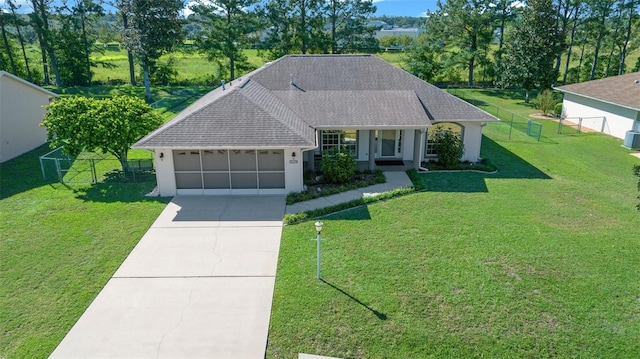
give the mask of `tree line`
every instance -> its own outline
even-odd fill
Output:
[[[106,16],[104,8],[114,9],[117,20],[116,37],[128,52],[130,76],[130,82],[136,85],[135,64],[141,65],[146,90],[149,96],[149,75],[158,69],[158,59],[164,54],[174,51],[188,35],[192,38],[196,48],[225,69],[225,75],[233,81],[237,71],[244,72],[251,68],[243,49],[258,45],[264,57],[274,59],[289,53],[333,53],[372,52],[378,48],[374,35],[375,29],[365,25],[376,9],[370,1],[354,0],[214,0],[200,0],[189,3],[190,15],[186,18],[180,14],[185,8],[184,0],[65,0],[55,3],[51,0],[30,0],[28,14],[24,15],[16,0],[5,0],[5,5],[0,12],[0,29],[2,33],[0,68],[37,83],[63,85],[88,85],[92,84],[91,67],[111,65],[107,63],[98,63],[89,55],[97,49],[98,39],[109,38],[109,28],[101,20]],[[37,68],[27,54],[29,42],[35,42],[40,50]],[[25,37],[26,32],[35,36]]]
[[[499,86],[518,86],[527,90],[548,88],[553,85],[580,82],[624,73],[629,70],[625,64],[628,53],[638,47],[639,0],[528,0],[524,2],[509,0],[449,0],[438,3],[438,10],[429,13],[425,25],[426,31],[415,43],[407,61],[412,72],[429,81],[438,82],[465,82],[470,86],[475,86],[478,75],[481,82]],[[640,59],[632,70],[640,70]],[[463,78],[461,70],[466,70],[467,75]]]
[[[30,0],[28,13],[21,9],[16,0],[6,0],[0,12],[0,67],[36,83],[63,85],[91,85],[93,66],[111,66],[90,57],[99,40],[117,39],[128,52],[129,83],[136,84],[136,64],[141,67],[146,91],[149,97],[150,76],[165,70],[157,63],[161,55],[174,51],[189,37],[194,47],[223,70],[219,77],[233,80],[237,74],[253,69],[243,50],[256,46],[263,57],[270,60],[292,53],[357,53],[378,51],[380,44],[374,37],[376,28],[368,25],[376,10],[372,2],[365,0],[199,0],[189,3],[190,14],[186,18],[180,14],[186,7],[184,0]],[[519,86],[528,90],[548,88],[552,85],[576,82],[624,73],[627,54],[638,47],[639,0],[529,0],[525,3],[511,0],[450,0],[437,3],[438,9],[428,13],[425,19],[384,17],[377,19],[414,27],[420,21],[426,31],[415,40],[404,38],[396,40],[408,51],[405,61],[410,71],[429,82],[466,83],[470,86],[480,82],[497,86]],[[32,43],[37,44],[39,60],[34,62],[27,53]],[[116,19],[116,26],[105,23],[104,18]],[[394,39],[384,39],[390,45]]]

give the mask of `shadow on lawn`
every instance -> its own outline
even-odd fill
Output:
[[[435,172],[422,174],[427,190],[433,192],[488,192],[485,179],[490,178],[497,179],[501,178],[506,179],[552,179],[548,175],[526,161],[487,137],[483,135],[482,146],[483,156],[492,161],[498,168],[498,172],[493,174],[489,173],[473,172]]]
[[[382,320],[387,320],[387,315],[376,310],[370,307],[358,299],[354,297],[345,291],[331,283],[330,283],[323,279],[319,279],[323,282],[351,299],[371,312],[379,319]]]
[[[65,186],[56,181],[51,179],[47,181],[43,180],[39,159],[39,157],[51,151],[47,143],[33,150],[0,164],[0,199],[6,198],[40,187],[47,185],[56,186],[56,185]]]
[[[118,202],[159,202],[168,203],[171,198],[165,197],[145,197],[146,194],[152,191],[155,185],[155,181],[136,182],[117,180],[105,180],[86,187],[74,190],[77,198],[85,201],[111,203]]]

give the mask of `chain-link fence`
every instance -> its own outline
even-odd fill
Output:
[[[458,90],[452,87],[448,87],[446,91],[460,98],[502,120],[499,122],[491,123],[492,126],[500,127],[501,129],[497,135],[502,135],[506,138],[500,138],[510,140],[514,139],[527,141],[535,140],[540,141],[542,137],[542,123],[534,121],[530,119],[506,109],[489,103],[483,100]]]
[[[72,157],[65,154],[61,148],[58,148],[40,157],[40,162],[42,174],[45,181],[51,181],[56,180],[62,183],[71,184],[88,184],[101,182],[107,179],[111,180],[132,181],[141,182],[155,179],[155,171],[153,165],[153,160],[150,153],[146,158],[141,158],[147,153],[141,153],[134,158],[127,161],[126,171],[123,171],[121,162],[113,156],[106,154],[94,152],[84,152],[76,157]]]

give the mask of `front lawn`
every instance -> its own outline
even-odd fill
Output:
[[[138,183],[107,182],[94,185],[82,185],[68,187],[57,182],[43,182],[38,156],[50,151],[46,145],[0,165],[0,358],[47,358],[96,296],[166,205],[167,199],[148,199],[143,196],[155,186],[155,181]]]
[[[491,358],[544,357],[633,358],[640,352],[640,287],[637,274],[640,267],[640,213],[635,208],[638,193],[631,167],[639,162],[616,139],[598,134],[558,135],[554,123],[543,119],[543,140],[539,142],[525,138],[508,141],[502,136],[503,124],[491,122],[486,128],[482,155],[500,168],[498,173],[422,173],[427,191],[369,205],[323,218],[322,281],[316,280],[316,242],[313,221],[284,227],[269,335],[267,358],[295,358],[299,352],[347,358],[487,357]]]

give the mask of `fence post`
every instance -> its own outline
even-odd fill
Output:
[[[61,173],[61,169],[59,161],[61,160],[57,158],[55,160],[56,167],[56,171],[58,175],[59,179],[59,182],[64,183],[63,178]]]
[[[92,177],[92,183],[95,184],[97,183],[97,175],[96,171],[95,162],[93,158],[89,160],[91,161],[90,162]]]
[[[559,123],[558,128],[558,132],[556,133],[561,134],[562,125],[562,121],[563,121],[562,117],[560,117],[558,123]]]
[[[41,157],[39,157],[40,164],[41,166],[41,170],[43,177],[43,181],[46,181],[46,175],[43,163],[42,155]]]
[[[581,133],[581,129],[582,117],[579,118],[578,129],[578,133]]]

